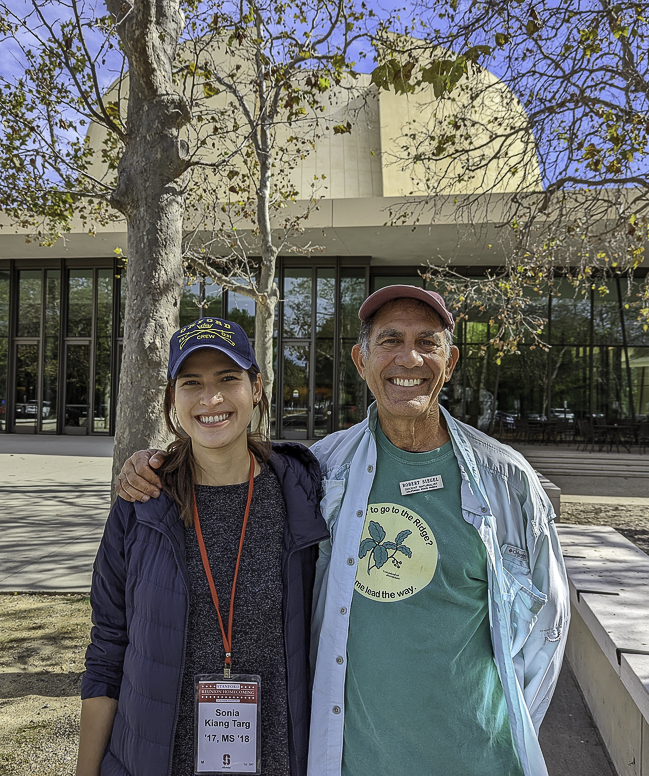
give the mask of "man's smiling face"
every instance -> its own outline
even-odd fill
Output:
[[[365,379],[377,402],[382,429],[386,432],[386,423],[423,420],[432,415],[437,418],[437,400],[444,383],[450,379],[459,355],[457,348],[451,347],[450,358],[446,358],[444,331],[439,318],[430,306],[416,300],[398,299],[386,304],[377,311],[374,318],[368,354],[363,356],[359,345],[354,346],[352,356],[360,375]]]

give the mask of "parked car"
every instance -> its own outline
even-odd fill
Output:
[[[504,428],[510,429],[514,429],[516,426],[516,420],[513,414],[504,411],[498,410],[495,413],[495,418],[496,422],[500,422]]]
[[[575,417],[573,411],[567,408],[550,408],[550,419],[554,420],[557,419],[566,420],[570,423],[574,423]]]
[[[37,413],[37,406],[38,406],[36,401],[32,401],[24,404],[24,415],[27,417],[35,417]],[[49,401],[43,401],[42,406],[41,414],[43,419],[49,417],[51,410],[51,405]]]

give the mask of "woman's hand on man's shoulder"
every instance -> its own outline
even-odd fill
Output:
[[[161,450],[150,449],[137,451],[124,464],[115,485],[117,495],[127,501],[132,502],[138,501],[145,502],[152,498],[156,498],[160,496],[162,484],[160,479],[155,470],[160,467],[167,454]]]

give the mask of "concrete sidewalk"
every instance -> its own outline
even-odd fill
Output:
[[[110,506],[110,482],[112,462],[112,439],[93,437],[80,438],[10,435],[0,436],[0,524],[2,528],[2,541],[0,545],[0,592],[84,592],[89,590],[92,565]]]
[[[112,439],[93,437],[84,438],[0,435],[0,525],[2,529],[2,542],[0,546],[0,592],[87,592],[90,586],[92,565],[110,506],[110,487]],[[548,766],[549,776],[615,776],[570,667],[566,662],[553,700],[541,730],[540,739]],[[616,489],[607,496],[620,504],[621,498]]]
[[[545,476],[561,489],[562,495],[601,497],[605,498],[622,497],[624,503],[632,504],[625,499],[645,499],[649,505],[649,454],[618,452],[592,452],[579,450],[573,445],[522,445],[514,442],[513,447],[523,454],[536,470]]]

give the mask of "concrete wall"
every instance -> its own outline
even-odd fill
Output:
[[[649,776],[649,728],[637,705],[602,651],[597,641],[578,612],[573,608],[570,630],[566,654],[616,770],[619,776]]]
[[[649,776],[649,557],[610,527],[561,525],[558,528],[569,578],[572,616],[566,654],[616,770],[619,776]]]
[[[431,85],[426,85],[409,95],[397,95],[393,91],[377,90],[367,73],[348,79],[323,94],[323,111],[308,109],[303,119],[287,124],[280,119],[275,127],[276,145],[286,151],[277,155],[275,175],[283,181],[283,188],[294,185],[300,199],[315,198],[336,199],[390,197],[437,194],[449,196],[539,190],[543,188],[534,142],[523,106],[501,81],[484,69],[462,80],[450,99],[436,99]],[[179,81],[178,88],[204,117],[180,133],[193,150],[199,149],[198,158],[210,163],[234,151],[248,130],[244,117],[235,106],[235,100],[225,91],[206,97],[203,91],[208,76],[200,75]],[[253,82],[252,50],[242,47],[234,53],[216,39],[196,53],[190,44],[179,47],[176,64],[180,67],[197,61],[203,69],[226,76],[239,67],[236,83],[254,116],[258,109]],[[430,152],[439,137],[448,134],[455,119],[461,120],[465,128],[452,145],[454,160],[436,159]],[[205,170],[195,174],[194,184],[211,191],[219,201],[227,201],[229,180]],[[118,80],[106,91],[105,100],[120,105],[125,115],[129,86],[127,73],[120,85]],[[101,149],[108,135],[103,126],[91,124],[87,136],[94,149]],[[89,168],[96,179],[110,181],[115,173],[107,173],[99,153]],[[493,143],[490,138],[504,125],[513,138]],[[235,157],[225,168],[246,172],[242,159]],[[350,122],[352,133],[335,135],[332,127]],[[425,158],[413,165],[413,143],[423,150]],[[220,127],[217,137],[211,135],[212,125]],[[303,143],[288,140],[297,136]]]

